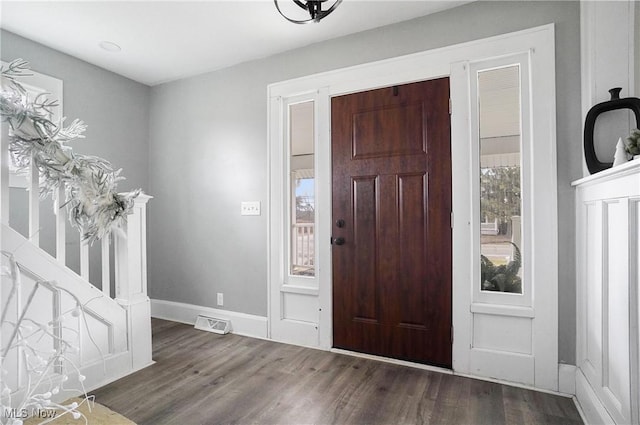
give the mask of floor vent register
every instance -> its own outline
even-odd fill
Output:
[[[212,332],[219,334],[228,334],[231,330],[231,324],[230,320],[222,319],[215,318],[202,315],[199,315],[196,320],[195,325],[195,329],[197,329]]]

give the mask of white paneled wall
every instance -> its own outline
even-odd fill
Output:
[[[638,402],[639,385],[638,350],[639,333],[638,296],[640,242],[640,158],[624,165],[601,172],[575,182],[576,189],[577,275],[577,379],[576,395],[589,423],[639,424]]]

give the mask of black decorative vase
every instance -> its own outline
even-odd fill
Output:
[[[597,157],[595,152],[593,136],[596,119],[601,114],[605,112],[622,109],[629,109],[634,112],[636,123],[636,128],[640,128],[640,99],[634,97],[620,98],[620,94],[621,88],[613,88],[608,91],[612,95],[610,100],[594,105],[588,112],[585,119],[584,136],[584,148],[586,164],[590,173],[593,174],[612,167],[613,162],[601,162]]]

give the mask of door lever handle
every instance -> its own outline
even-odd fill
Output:
[[[336,245],[342,245],[345,243],[345,239],[342,237],[333,238],[332,236],[331,240],[331,244]]]

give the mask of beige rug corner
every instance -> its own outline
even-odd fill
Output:
[[[89,401],[82,403],[77,410],[86,416],[88,425],[137,425],[123,416],[100,404]],[[59,425],[74,425],[85,424],[85,418],[74,419],[71,414],[65,414],[46,424]],[[44,419],[34,418],[30,418],[24,422],[24,425],[36,425],[42,422]],[[83,399],[79,398],[71,398],[62,404],[69,404],[75,401],[80,404]]]

